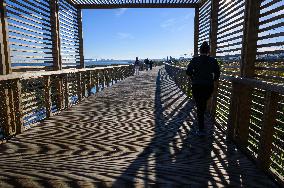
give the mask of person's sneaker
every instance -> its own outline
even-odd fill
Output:
[[[205,130],[198,130],[196,133],[197,136],[206,136],[207,134]]]

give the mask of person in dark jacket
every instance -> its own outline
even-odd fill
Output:
[[[214,82],[218,80],[220,76],[220,68],[216,59],[209,56],[210,48],[207,42],[203,42],[200,48],[200,56],[193,58],[188,65],[186,73],[190,77],[192,85],[192,89],[193,97],[195,101],[197,109],[197,116],[199,129],[198,131],[198,135],[205,135],[206,133],[204,129],[204,115],[206,108],[208,99],[210,98],[213,92],[214,88]]]

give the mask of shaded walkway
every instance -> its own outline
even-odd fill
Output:
[[[195,113],[192,102],[186,98],[169,78],[163,69],[156,68],[152,71],[143,73],[137,77],[131,77],[87,99],[80,104],[50,119],[14,138],[7,143],[0,145],[1,156],[0,161],[0,187],[16,186],[35,187],[91,187],[95,186],[102,187],[131,187],[135,185],[145,187],[158,186],[163,187],[192,186],[226,186],[275,187],[272,181],[263,174],[243,155],[231,144],[226,142],[225,136],[210,123],[207,123],[207,127],[210,131],[208,137],[202,138],[194,136],[191,126]]]

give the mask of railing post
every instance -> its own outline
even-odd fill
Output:
[[[81,9],[77,9],[77,14],[78,30],[79,45],[79,49],[80,63],[80,68],[85,68],[84,58],[83,49],[83,36],[82,21],[82,11]]]
[[[97,69],[94,74],[95,74],[95,79],[94,77],[95,81],[96,92],[99,92],[99,74]]]
[[[11,66],[11,62],[9,45],[8,38],[9,38],[8,33],[9,35],[8,28],[7,13],[6,6],[6,2],[2,0],[0,3],[0,75],[4,75],[9,74],[12,72]]]
[[[52,116],[51,108],[52,104],[51,97],[51,81],[50,76],[44,76],[44,83],[45,97],[45,101],[46,113],[46,117],[48,118]]]
[[[265,100],[264,112],[263,117],[263,122],[261,130],[259,148],[258,156],[257,157],[257,161],[261,168],[266,171],[269,169],[270,164],[271,160],[270,160],[272,145],[273,140],[274,128],[276,122],[277,112],[278,103],[280,99],[280,97],[277,93],[269,91],[266,91]]]
[[[69,108],[69,87],[68,78],[68,74],[64,74],[64,83],[65,87],[64,94],[65,106],[64,104],[65,108],[65,109]]]
[[[11,134],[11,126],[12,122],[11,117],[11,109],[9,103],[9,90],[7,87],[7,83],[1,82],[0,83],[0,96],[1,100],[0,101],[0,109],[1,107],[0,114],[0,123],[2,126],[5,136],[10,136]]]
[[[198,56],[198,47],[199,31],[199,7],[197,7],[196,9],[195,7],[195,11],[194,24],[194,56]]]
[[[228,123],[227,132],[227,137],[232,140],[234,140],[236,128],[237,128],[238,120],[238,109],[239,97],[240,85],[237,83],[233,81],[232,84],[232,94],[230,106],[229,111]]]
[[[57,95],[57,99],[56,104],[57,102],[58,110],[62,111],[60,110],[64,109],[64,103],[63,88],[63,79],[61,75],[55,75],[55,79],[56,83],[55,84]]]
[[[21,84],[20,79],[15,79],[13,82],[13,87],[14,105],[15,122],[16,126],[16,134],[22,133],[24,129],[23,120],[23,116],[22,99],[21,92],[22,88]]]
[[[81,72],[77,72],[76,76],[77,74],[77,89],[78,101],[82,101],[82,83]]]

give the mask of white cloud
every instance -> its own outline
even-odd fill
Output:
[[[117,34],[117,38],[120,39],[124,40],[127,39],[134,39],[133,35],[129,33],[125,33],[122,32],[118,33]]]
[[[115,15],[117,16],[121,16],[122,15],[126,12],[127,8],[122,8],[118,9],[118,11],[116,11]]]

